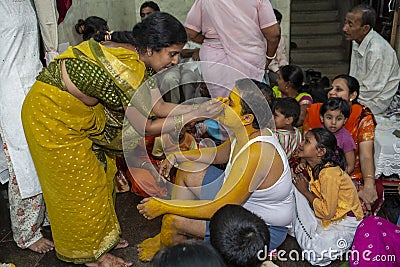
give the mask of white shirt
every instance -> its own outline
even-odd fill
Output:
[[[2,45],[0,52],[0,125],[3,135],[2,137],[6,144],[16,177],[22,198],[30,197],[41,193],[41,188],[25,137],[22,124],[21,115],[21,108],[26,95],[35,81],[35,79],[42,67],[39,57],[39,34],[36,16],[35,12],[29,0],[21,0],[17,1],[9,0],[0,0],[0,41]]]
[[[225,170],[225,180],[228,176],[237,157],[252,144],[256,142],[264,142],[272,144],[279,154],[283,162],[284,168],[282,175],[275,183],[275,184],[268,188],[252,192],[247,201],[243,205],[243,207],[259,216],[269,225],[291,227],[294,211],[294,199],[292,182],[290,169],[286,154],[275,136],[259,136],[250,140],[245,146],[244,145],[232,160],[232,153],[236,143],[236,139],[232,141],[230,158]],[[277,214],[280,216],[273,216]]]
[[[356,77],[360,84],[360,89],[359,102],[364,105],[370,108],[374,114],[378,114],[384,112],[388,107],[392,99],[398,88],[400,77],[399,65],[396,53],[387,41],[383,37],[373,30],[371,30],[364,38],[360,45],[354,41],[353,41],[349,76]]]

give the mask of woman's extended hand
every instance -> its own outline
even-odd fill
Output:
[[[164,212],[162,208],[162,202],[155,200],[157,199],[151,198],[144,198],[137,206],[137,208],[140,214],[145,218],[149,220],[151,220],[159,216],[164,214]]]
[[[207,101],[199,105],[198,109],[195,110],[195,118],[192,118],[198,120],[199,118],[202,119],[216,118],[223,110],[224,103],[220,101],[217,99],[213,99],[208,101]]]
[[[170,180],[170,172],[172,168],[173,167],[177,167],[178,164],[177,159],[174,153],[171,153],[162,161],[160,165],[159,174],[165,179]]]

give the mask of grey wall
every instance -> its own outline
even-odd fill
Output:
[[[75,33],[74,26],[77,23],[78,19],[83,19],[93,15],[101,17],[107,20],[111,29],[116,30],[127,30],[132,28],[135,23],[140,21],[139,10],[140,6],[146,0],[115,0],[111,1],[107,0],[96,0],[94,5],[93,0],[81,0],[77,1],[74,1],[63,23],[59,25],[58,29],[59,35],[59,43],[63,43],[68,42],[72,45],[78,44],[81,40],[79,35]],[[159,4],[161,10],[168,12],[177,17],[180,21],[184,22],[187,14],[195,0],[156,0],[155,2]],[[283,20],[281,25],[282,31],[282,35],[285,39],[287,48],[289,47],[290,37],[290,0],[271,0],[271,4],[283,14]]]

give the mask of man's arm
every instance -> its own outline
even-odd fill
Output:
[[[259,181],[264,178],[269,170],[270,164],[259,165],[261,157],[263,163],[267,162],[271,162],[276,153],[266,152],[262,153],[262,148],[263,144],[255,143],[243,152],[236,160],[228,176],[219,192],[214,200],[164,200],[153,198],[145,199],[142,203],[138,205],[139,212],[152,219],[163,214],[173,214],[190,218],[205,219],[209,219],[218,209],[227,204],[242,204],[249,196],[251,192],[250,188],[254,188],[251,184],[260,184]]]
[[[202,44],[204,40],[205,37],[200,33],[202,32],[198,32],[193,30],[186,27],[185,28],[185,29],[188,35],[189,39],[190,40],[197,43]]]
[[[277,23],[273,25],[262,29],[261,30],[267,42],[267,51],[266,55],[271,59],[267,58],[267,61],[266,66],[270,66],[269,65],[272,60],[276,55],[276,53],[279,43],[281,34],[280,27],[278,23]]]
[[[390,102],[398,88],[400,78],[399,69],[397,58],[392,58],[381,51],[371,50],[365,56],[365,65],[361,66],[364,68],[363,77],[359,77],[360,87],[360,96],[359,98],[360,102],[370,108],[374,114],[378,114],[384,112],[390,104]],[[396,57],[395,53],[393,56]]]

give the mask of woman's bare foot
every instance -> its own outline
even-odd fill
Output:
[[[118,244],[113,248],[116,249],[121,249],[125,248],[129,246],[129,242],[127,240],[120,238],[120,240]]]
[[[132,266],[133,263],[131,262],[126,262],[121,258],[115,256],[109,253],[107,253],[99,259],[97,261],[93,262],[86,263],[85,265],[91,267],[125,267]]]
[[[28,247],[28,249],[29,249],[35,252],[41,253],[45,253],[50,251],[54,249],[54,243],[51,241],[43,237]]]

